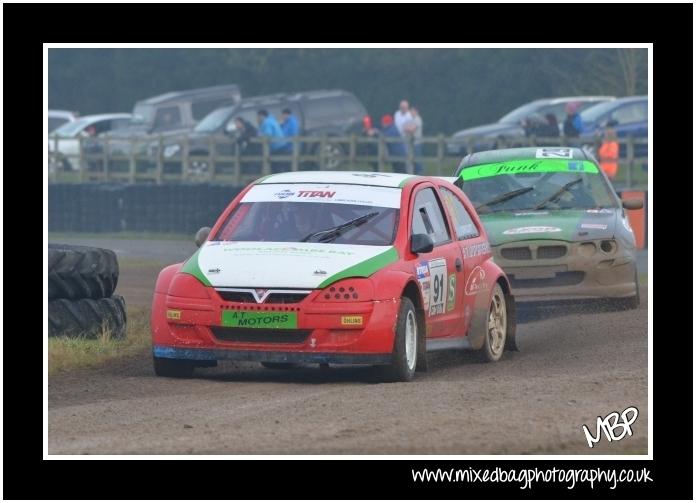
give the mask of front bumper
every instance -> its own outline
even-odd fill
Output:
[[[200,360],[227,360],[311,363],[356,363],[381,364],[390,361],[393,346],[396,320],[399,306],[397,299],[361,302],[340,302],[332,303],[314,302],[311,298],[296,304],[246,304],[226,302],[219,299],[188,299],[173,297],[163,293],[155,293],[151,320],[154,357]],[[246,328],[223,326],[223,312],[246,310],[274,315],[291,312],[296,316],[297,324],[291,328]],[[176,313],[176,319],[167,318],[172,312]]]
[[[548,240],[531,240],[514,242],[492,247],[494,260],[506,273],[510,281],[512,292],[519,301],[548,298],[558,299],[573,298],[610,298],[631,297],[636,293],[635,277],[636,265],[634,251],[623,248],[617,240],[615,249],[612,253],[603,252],[597,242],[594,253],[580,242],[571,242]]]

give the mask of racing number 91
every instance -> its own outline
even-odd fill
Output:
[[[442,303],[444,301],[443,296],[443,283],[444,279],[443,275],[439,274],[434,276],[433,281],[433,303],[436,304]]]

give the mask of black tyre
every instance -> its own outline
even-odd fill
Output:
[[[48,244],[48,289],[49,299],[98,299],[106,297],[111,297],[117,285],[119,270],[116,254],[111,250],[89,247],[58,244]]]
[[[49,325],[48,330],[49,337],[63,336],[72,337],[99,338],[107,330],[112,338],[123,338],[126,334],[127,319],[125,301],[120,295],[114,295],[113,297],[100,299],[84,299],[76,300],[60,299],[49,301],[48,310]]]
[[[261,362],[262,366],[267,369],[280,370],[284,370],[296,368],[299,366],[295,363],[287,362]]]
[[[393,382],[404,382],[411,381],[414,376],[417,364],[418,349],[419,327],[416,308],[411,300],[402,296],[397,321],[394,345],[391,364],[384,369],[385,373],[385,380]]]
[[[194,362],[190,360],[175,359],[154,357],[153,355],[153,366],[156,375],[162,377],[189,378],[193,375],[194,367]]]

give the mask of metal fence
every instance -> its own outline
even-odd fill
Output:
[[[417,145],[393,137],[347,136],[320,136],[283,138],[280,142],[292,144],[292,148],[281,152],[274,149],[275,138],[262,137],[252,138],[244,147],[229,136],[212,136],[198,141],[187,136],[177,137],[168,136],[120,138],[109,137],[87,138],[62,138],[55,136],[49,138],[49,182],[84,182],[99,181],[139,183],[205,182],[230,184],[241,186],[258,177],[276,172],[304,170],[345,170],[398,171],[430,175],[451,176],[464,155],[482,150],[529,146],[586,146],[596,151],[600,144],[579,143],[578,139],[525,137],[505,138],[469,138],[461,140],[441,134],[422,138]],[[621,151],[618,174],[612,182],[622,188],[647,188],[648,173],[647,140],[630,138],[619,139]],[[394,152],[396,144],[402,144],[403,152]]]

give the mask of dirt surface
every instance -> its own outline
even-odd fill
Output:
[[[333,367],[327,370],[312,366],[286,371],[262,369],[259,364],[222,362],[218,368],[198,369],[193,380],[155,378],[148,353],[101,369],[57,374],[49,380],[49,454],[141,454],[184,453],[263,454],[647,454],[648,404],[648,333],[647,289],[643,286],[640,310],[623,312],[587,312],[583,306],[522,313],[524,321],[518,328],[520,352],[508,353],[496,364],[476,363],[471,352],[430,353],[430,372],[418,373],[413,383],[380,384],[371,367]],[[173,252],[123,262],[118,290],[129,303],[148,304],[159,265],[184,259],[194,248],[189,249],[178,248]],[[604,437],[590,450],[581,427],[586,423],[594,433],[597,418],[633,406],[640,410],[631,436],[611,443]]]

